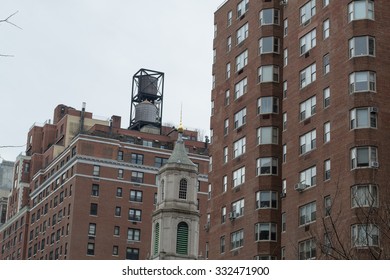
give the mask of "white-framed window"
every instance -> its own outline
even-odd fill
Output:
[[[208,200],[212,199],[211,198],[212,192],[212,186],[210,183],[208,186]]]
[[[278,144],[278,136],[279,132],[278,127],[274,127],[270,126],[268,127],[259,127],[257,130],[257,144],[261,145],[272,144]]]
[[[376,74],[375,72],[367,71],[362,71],[358,72],[354,72],[349,75],[349,85],[350,93],[369,91],[371,91],[375,92],[376,90]]]
[[[227,216],[226,212],[227,214],[226,210],[226,206],[223,206],[221,209],[221,222],[222,224],[226,222],[226,214]]]
[[[258,81],[259,83],[274,82],[279,82],[279,67],[275,65],[265,65],[258,68]]]
[[[316,13],[316,0],[310,0],[300,8],[300,24],[306,25],[310,23],[311,19]]]
[[[229,130],[229,119],[225,119],[224,122],[224,135],[227,135]]]
[[[327,39],[330,35],[330,21],[331,20],[327,19],[323,22],[323,40]]]
[[[370,0],[356,0],[349,3],[348,8],[348,17],[349,21],[367,19],[374,20],[374,1]]]
[[[300,183],[305,185],[306,188],[311,187],[316,185],[316,166],[313,166],[309,168],[300,172]]]
[[[286,212],[283,212],[281,215],[281,231],[282,233],[286,231]]]
[[[310,84],[316,80],[316,64],[314,63],[309,66],[301,71],[300,72],[300,87],[301,89],[305,87]]]
[[[316,113],[316,96],[312,96],[312,97],[308,99],[301,103],[300,104],[300,119],[301,121],[306,119],[309,118]]]
[[[378,207],[378,189],[376,185],[356,185],[351,188],[351,206],[352,208],[361,207]]]
[[[249,0],[243,0],[239,2],[237,6],[237,18],[239,18],[248,11],[249,4]]]
[[[278,160],[277,158],[269,157],[261,157],[263,158],[258,158],[256,162],[256,174],[257,176],[272,175],[277,175],[278,173]]]
[[[246,137],[242,137],[233,143],[233,158],[235,158],[245,153],[246,149]]]
[[[257,103],[257,114],[277,114],[279,111],[279,99],[276,97],[270,96],[266,96],[268,97],[262,97],[258,98]]]
[[[286,49],[288,48],[284,49],[283,54],[283,65],[284,67],[288,65],[288,49]]]
[[[226,79],[229,79],[231,75],[231,63],[230,62],[226,64]]]
[[[212,171],[213,163],[213,158],[211,155],[209,158],[209,163],[208,167],[209,167],[208,171],[211,172]]]
[[[220,252],[221,254],[225,253],[226,242],[225,240],[225,236],[226,235],[220,237]]]
[[[324,104],[323,103],[324,108],[326,108],[330,106],[330,88],[328,87],[324,89],[323,92],[323,102]]]
[[[298,243],[298,250],[299,258],[300,260],[304,260],[315,259],[316,257],[316,240],[313,238]]]
[[[285,114],[284,112],[282,116],[283,120],[282,127],[283,127],[283,131],[287,129],[287,112],[285,112]]]
[[[354,57],[367,56],[375,56],[375,38],[370,36],[360,36],[358,37],[354,37],[349,40],[349,56],[350,58]]]
[[[330,122],[326,122],[325,124],[324,122],[324,143],[326,143],[330,141]]]
[[[214,100],[211,100],[211,116],[213,116],[215,112],[214,113],[215,108],[215,104]]]
[[[232,48],[232,39],[230,35],[227,39],[226,49],[228,53],[229,52],[230,52]]]
[[[283,179],[282,182],[282,195],[285,196],[287,191],[287,183],[286,179]]]
[[[234,188],[244,183],[245,183],[245,166],[244,166],[240,168],[234,171],[233,170],[232,176],[233,174],[233,188]]]
[[[287,80],[283,82],[283,98],[286,98],[287,96],[288,84]]]
[[[315,201],[299,207],[299,225],[305,225],[316,221],[316,203]]]
[[[323,7],[325,7],[329,5],[330,1],[331,0],[323,0]]]
[[[276,229],[277,227],[275,223],[256,223],[255,226],[255,241],[275,241],[277,240],[277,236]]]
[[[213,142],[213,137],[214,139],[213,133],[213,129],[210,129],[210,139],[209,137],[210,141],[210,144],[214,143]]]
[[[240,127],[246,123],[246,108],[244,108],[234,114],[234,129]]]
[[[379,246],[379,231],[378,226],[377,226],[373,224],[356,224],[351,226],[351,242],[353,247],[362,247],[375,246]]]
[[[285,38],[288,34],[288,19],[286,18],[283,22],[283,34]]]
[[[244,51],[236,57],[235,61],[236,63],[236,72],[237,72],[243,68],[243,67],[247,65],[248,59],[248,50],[246,50]]]
[[[244,215],[244,205],[245,207],[244,199],[239,199],[241,200],[236,201],[231,204],[231,210],[234,214],[234,216],[235,218],[240,217]]]
[[[278,54],[280,51],[280,40],[278,37],[270,36],[268,37],[264,37],[260,38],[259,43],[259,54],[276,53]]]
[[[351,149],[351,169],[362,168],[377,168],[378,166],[378,162],[377,149],[376,147],[368,146],[363,146],[361,147],[356,147]]]
[[[216,77],[214,73],[212,76],[212,89],[215,89],[216,83]]]
[[[216,23],[214,25],[214,40],[217,36],[218,32],[218,27]]]
[[[244,230],[242,229],[237,231],[236,231],[230,234],[231,241],[231,250],[234,250],[243,246],[244,238]]]
[[[328,74],[330,71],[330,55],[329,53],[323,56],[323,71],[324,75]]]
[[[324,161],[324,178],[325,182],[326,180],[330,180],[331,176],[331,163],[330,159]]]
[[[213,49],[213,63],[217,62],[216,61],[216,49]]]
[[[223,150],[223,162],[224,164],[228,162],[228,147],[224,147]]]
[[[225,92],[224,105],[227,106],[230,104],[230,90],[226,90]]]
[[[300,53],[301,55],[304,54],[316,46],[316,29],[313,29],[300,38]]]
[[[332,200],[330,195],[324,197],[324,212],[325,216],[330,216],[331,212],[332,204]]]
[[[261,26],[266,25],[279,25],[280,23],[280,11],[277,9],[269,8],[271,9],[264,9],[260,11],[260,18],[259,16]]]
[[[260,191],[256,192],[256,209],[276,209],[278,208],[277,201],[277,192],[273,191]]]
[[[376,128],[377,126],[377,111],[378,111],[377,107],[365,107],[363,108],[355,108],[350,111],[350,127],[351,129],[364,128]]]
[[[237,99],[243,95],[247,92],[247,77],[245,77],[245,78],[241,80],[237,83],[235,85],[234,99],[236,100]]]
[[[316,148],[316,131],[315,129],[301,136],[300,137],[300,154],[304,154]]]
[[[248,23],[246,23],[236,31],[236,43],[237,45],[244,41],[248,36]]]
[[[127,240],[130,241],[140,241],[140,229],[128,228]]]
[[[222,192],[226,192],[227,190],[228,184],[228,180],[226,175],[224,175],[222,179]]]
[[[227,14],[227,26],[229,27],[232,23],[232,18],[233,12],[230,10]]]
[[[285,163],[286,163],[287,155],[287,144],[284,144],[282,147],[282,162]]]

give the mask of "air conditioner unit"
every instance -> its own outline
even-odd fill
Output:
[[[209,231],[210,225],[211,224],[207,223],[204,225],[204,230],[207,231]]]
[[[285,192],[281,192],[280,196],[281,198],[285,198],[286,197],[286,193]]]
[[[237,213],[232,211],[232,212],[229,213],[229,219],[231,220],[235,220],[233,219],[237,218],[238,214]]]
[[[373,113],[378,113],[378,107],[370,107],[370,112]]]
[[[288,0],[281,0],[280,3],[280,5],[285,6],[287,5]]]
[[[311,19],[306,20],[303,24],[303,26],[306,26],[310,24],[311,23]]]
[[[294,188],[296,191],[301,192],[306,188],[306,185],[302,183],[299,183],[295,184]]]
[[[371,167],[376,168],[380,167],[379,166],[379,162],[375,161],[371,162]]]

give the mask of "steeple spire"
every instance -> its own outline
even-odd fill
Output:
[[[181,104],[180,119],[180,123],[178,129],[178,131],[181,135],[184,131],[184,130],[182,122],[182,104]]]

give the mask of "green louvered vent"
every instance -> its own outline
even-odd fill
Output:
[[[158,254],[159,246],[159,223],[156,223],[155,228],[155,233],[154,248],[154,253],[155,255]]]
[[[179,223],[177,231],[177,236],[176,253],[178,254],[187,255],[188,253],[188,225],[184,222],[180,222],[182,223]]]

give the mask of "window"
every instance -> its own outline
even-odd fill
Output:
[[[243,109],[234,114],[234,127],[235,129],[239,127],[240,127],[246,123],[246,108],[243,108]]]
[[[87,246],[87,255],[94,255],[95,249],[95,244],[93,243],[88,243]]]
[[[223,150],[223,164],[227,163],[228,161],[228,147],[224,147]]]
[[[358,37],[353,37],[353,38],[349,40],[349,56],[350,58],[354,57],[365,56],[375,56],[375,40],[373,37],[367,36],[362,36]]]
[[[119,179],[123,179],[124,174],[124,170],[122,169],[118,169],[118,177]]]
[[[283,124],[282,122],[283,131],[287,129],[287,112],[286,112],[284,113],[283,114]]]
[[[375,107],[367,107],[365,108],[356,108],[350,111],[350,127],[351,129],[362,128],[376,128],[377,126],[377,113],[378,109]]]
[[[124,156],[123,151],[118,151],[117,158],[118,161],[123,161],[123,154]]]
[[[285,81],[283,83],[283,98],[287,98],[287,95],[288,83],[289,82]]]
[[[349,83],[350,93],[360,92],[365,91],[376,91],[376,74],[373,72],[367,71],[363,71],[361,72],[353,72],[349,77]]]
[[[244,237],[244,233],[243,229],[242,229],[235,232],[231,233],[230,237],[231,241],[231,250],[233,250],[239,248],[243,246]]]
[[[159,168],[166,164],[166,163],[168,159],[166,158],[155,157],[155,161],[154,166]]]
[[[226,206],[225,206],[221,208],[221,224],[222,224],[226,222]]]
[[[258,241],[276,241],[276,224],[272,223],[258,223],[256,224],[255,225],[255,240]]]
[[[237,39],[236,43],[237,45],[244,41],[248,36],[248,23],[247,23],[242,26],[242,27],[237,30],[236,35],[236,41]]]
[[[237,8],[237,18],[241,18],[240,17],[247,12],[249,3],[248,4],[249,0],[242,0],[242,1],[238,3]]]
[[[114,256],[118,256],[119,252],[119,250],[118,246],[113,245],[115,246],[113,246],[112,255]]]
[[[331,161],[329,159],[324,161],[324,178],[325,182],[326,180],[330,180],[331,176]]]
[[[266,65],[258,68],[258,81],[259,83],[274,82],[279,82],[279,67],[275,65]]]
[[[233,143],[233,158],[235,158],[245,153],[246,149],[246,137],[244,137],[238,140]]]
[[[100,176],[100,166],[96,165],[94,165],[93,170],[93,176]]]
[[[212,171],[213,163],[213,159],[211,155],[209,158],[209,160],[208,171],[211,172]]]
[[[126,248],[126,259],[137,260],[139,259],[139,249],[135,248]]]
[[[230,104],[230,90],[226,90],[225,93],[224,105],[227,106]]]
[[[316,131],[315,129],[301,136],[300,137],[300,154],[304,154],[316,148]]]
[[[352,149],[351,150],[351,167],[352,169],[359,168],[365,168],[367,167],[376,168],[378,167],[377,154],[377,148],[375,147],[366,146],[364,147],[356,147]]]
[[[288,19],[285,19],[283,23],[283,34],[285,38],[288,34]]]
[[[316,242],[314,238],[313,238],[300,242],[299,243],[298,247],[299,259],[302,260],[315,259],[316,257]]]
[[[309,24],[311,19],[316,13],[316,0],[310,0],[304,5],[300,8],[300,23],[304,25],[305,25]]]
[[[258,158],[256,162],[256,174],[257,176],[264,175],[277,175],[278,173],[278,159],[276,158],[269,157],[265,157],[263,158]]]
[[[282,226],[281,231],[284,232],[286,231],[286,214],[284,211],[281,216],[281,221],[282,219],[281,226]]]
[[[233,15],[232,11],[229,11],[227,14],[227,26],[229,27],[232,23],[232,13]]]
[[[325,54],[327,55],[323,56],[323,69],[324,75],[329,73],[330,71],[330,56],[329,54]]]
[[[324,40],[328,38],[330,35],[330,20],[328,19],[324,21],[323,24],[323,38]]]
[[[235,89],[234,98],[235,100],[242,96],[243,95],[247,92],[247,78],[242,79],[242,80],[235,84]]]
[[[330,196],[326,196],[325,198],[324,196],[324,210],[325,216],[330,216],[331,212],[332,202],[332,200]]]
[[[225,246],[226,248],[225,240],[225,236],[221,236],[220,239],[220,252],[221,254],[225,253]]]
[[[217,36],[218,32],[216,31],[218,31],[218,27],[216,23],[214,25],[214,40]]]
[[[352,246],[356,247],[379,246],[379,230],[377,226],[373,224],[356,224],[351,226],[351,230]]]
[[[285,163],[286,163],[287,151],[287,146],[285,143],[282,147],[282,162]]]
[[[349,21],[357,20],[366,19],[374,20],[374,1],[368,0],[355,0],[357,1],[352,1],[348,6],[348,15]]]
[[[227,177],[228,176],[224,175],[222,181],[222,192],[226,192],[227,190],[227,186],[228,182]]]
[[[186,199],[187,195],[187,180],[183,179],[181,179],[179,185],[179,193],[178,195],[179,199]]]
[[[287,183],[286,179],[283,179],[282,182],[282,195],[285,196],[287,191]]]
[[[143,192],[141,191],[134,190],[130,190],[130,201],[135,202],[142,202],[143,194]]]
[[[134,209],[130,208],[129,211],[128,216],[128,220],[133,221],[141,221],[141,217],[142,211],[138,209]]]
[[[99,196],[99,185],[95,184],[93,184],[92,187],[91,195],[94,196]]]
[[[177,229],[176,248],[176,253],[178,254],[187,255],[188,253],[188,224],[184,222],[180,222],[178,225]]]
[[[257,113],[260,114],[270,114],[275,113],[276,115],[279,111],[279,99],[275,97],[269,96],[267,97],[262,97],[257,100]]]
[[[144,173],[135,171],[132,171],[131,180],[132,182],[143,183],[143,181]]]
[[[288,49],[286,49],[288,48],[284,49],[283,54],[283,65],[284,67],[288,65]]]
[[[229,130],[229,119],[225,119],[224,122],[224,135],[227,135]]]
[[[88,235],[93,236],[97,235],[96,234],[96,224],[94,223],[90,223],[89,226]]]
[[[230,35],[227,39],[227,43],[226,48],[227,46],[227,52],[230,52],[231,50],[232,43],[232,39]]]
[[[120,227],[118,226],[114,226],[114,234],[115,236],[119,236],[120,234]]]
[[[311,203],[299,207],[299,225],[303,225],[317,221],[316,220],[316,204],[315,202],[311,202]]]
[[[234,188],[244,183],[245,183],[245,167],[242,167],[234,171],[233,172],[233,188]]]
[[[278,54],[280,51],[280,40],[278,37],[270,36],[268,37],[262,37],[259,41],[259,54],[276,53]]]
[[[216,49],[213,49],[213,63],[217,62],[216,61]]]
[[[378,190],[376,185],[356,185],[351,188],[351,206],[352,208],[359,207],[378,207]]]
[[[278,133],[279,135],[278,128],[276,127],[261,127],[257,129],[257,144],[261,145],[270,144],[278,144]]]
[[[243,51],[241,54],[236,57],[235,61],[236,69],[235,67],[236,71],[237,72],[243,68],[243,67],[247,65],[248,59],[248,50]]]
[[[326,122],[324,125],[324,144],[330,141],[330,122]]]
[[[231,70],[231,65],[232,64],[228,63],[226,65],[226,79],[229,79],[230,78]],[[213,112],[214,114],[214,109]]]
[[[128,228],[127,239],[129,241],[140,241],[140,229]]]
[[[326,108],[330,106],[330,88],[328,87],[329,88],[325,88],[323,91],[324,109],[325,108]]]
[[[280,21],[279,16],[280,12],[279,10],[270,8],[271,9],[264,9],[260,11],[260,24],[261,26],[266,25],[279,25],[280,23]]]
[[[131,163],[135,164],[139,164],[141,165],[143,164],[144,156],[141,154],[137,154],[133,153],[132,155],[131,153]]]
[[[305,87],[310,84],[316,80],[316,64],[314,63],[306,68],[300,72],[300,87],[301,89]]]
[[[165,191],[164,180],[162,180],[160,184],[161,194],[161,200],[164,200],[165,196]]]
[[[323,0],[323,7],[325,7],[329,5],[330,0]]]
[[[120,206],[116,206],[115,209],[114,215],[117,217],[120,217],[121,215],[121,207]]]
[[[316,166],[314,166],[312,167],[307,169],[301,172],[300,173],[300,183],[305,185],[306,188],[309,187],[315,186],[316,184]]]
[[[233,215],[235,218],[240,217],[244,215],[244,199],[240,199],[240,200],[233,202],[231,206],[232,211]]]
[[[301,121],[306,119],[309,118],[316,113],[316,96],[314,96],[310,98],[301,103],[300,104],[300,119]]]
[[[269,209],[269,208],[273,209],[277,209],[277,192],[273,191],[259,191],[257,192],[256,193],[256,209]]]

